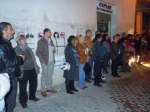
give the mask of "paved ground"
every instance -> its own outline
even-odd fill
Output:
[[[59,90],[57,94],[49,94],[47,98],[45,98],[41,97],[40,92],[37,92],[37,95],[40,99],[40,101],[36,103],[31,101],[28,102],[28,106],[30,106],[26,109],[22,109],[19,103],[17,103],[17,106],[14,112],[150,112],[150,68],[143,66],[139,66],[133,68],[131,73],[121,73],[119,74],[123,77],[119,78],[114,78],[109,74],[104,76],[107,78],[107,83],[103,84],[103,87],[98,88],[98,87],[93,86],[93,83],[89,84],[86,85],[88,85],[88,89],[84,90],[80,90],[78,87],[79,91],[79,92],[73,95],[69,95],[65,93],[65,86],[63,85],[58,86],[57,89]]]

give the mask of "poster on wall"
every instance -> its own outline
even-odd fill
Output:
[[[43,33],[44,28],[50,28],[52,32],[52,39],[55,45],[55,46],[60,46],[62,47],[58,47],[58,51],[59,52],[55,53],[55,68],[60,67],[60,66],[65,60],[64,53],[65,47],[67,44],[67,40],[70,35],[74,35],[75,36],[79,34],[85,35],[85,31],[88,29],[91,29],[94,33],[96,29],[96,25],[92,25],[84,24],[84,25],[72,23],[56,23],[52,22],[49,24],[44,24],[43,22],[27,20],[23,20],[18,18],[8,18],[2,17],[1,16],[0,21],[6,21],[11,23],[16,33],[15,34],[14,39],[11,40],[13,46],[14,48],[17,44],[15,40],[15,39],[17,36],[18,32],[23,32],[25,36],[29,37],[28,38],[27,40],[28,44],[32,49],[35,54],[37,47],[37,42],[44,36]],[[59,38],[54,38],[53,36],[54,32],[58,32],[59,36]],[[57,39],[57,45],[56,44],[55,39]],[[94,38],[94,35],[93,36]]]
[[[108,14],[112,14],[113,12],[112,7],[113,6],[109,4],[101,1],[97,1],[97,7],[96,8],[98,12],[107,13]]]

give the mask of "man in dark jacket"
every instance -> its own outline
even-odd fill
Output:
[[[6,97],[6,108],[7,112],[13,112],[13,110],[15,106],[16,102],[17,86],[17,78],[20,74],[20,70],[19,66],[22,65],[23,61],[24,59],[25,61],[25,56],[16,56],[16,54],[12,46],[10,41],[13,37],[14,33],[15,33],[10,23],[5,22],[1,22],[0,25],[0,59],[5,63],[6,67],[4,72],[8,74],[10,78],[11,88],[9,92]]]
[[[103,57],[101,51],[101,47],[102,35],[101,34],[97,34],[95,38],[95,42],[92,49],[93,53],[94,63],[94,77],[95,75],[94,80],[94,86],[101,87],[103,86],[99,84],[101,83],[99,82],[103,81],[101,79],[102,73],[101,73],[103,65]]]
[[[118,57],[120,53],[119,47],[117,43],[119,41],[120,35],[118,34],[116,34],[113,38],[114,41],[111,43],[111,55],[112,63],[111,68],[112,76],[117,77],[122,77],[120,76],[119,76],[117,72],[118,66]]]
[[[131,71],[130,70],[130,68],[126,58],[127,58],[126,56],[127,54],[126,53],[127,49],[126,51],[126,47],[125,43],[126,39],[125,38],[121,40],[123,41],[119,44],[119,46],[120,51],[119,58],[121,62],[121,72]]]

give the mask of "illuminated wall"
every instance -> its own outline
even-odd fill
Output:
[[[96,21],[97,16],[96,9],[98,0],[0,0],[0,21],[6,21],[11,22],[16,32],[15,38],[16,36],[18,32],[31,33],[35,36],[32,38],[28,39],[28,43],[30,43],[30,47],[32,47],[34,52],[35,52],[37,46],[37,42],[38,40],[37,35],[38,33],[43,31],[43,29],[47,27],[51,29],[52,31],[65,32],[66,34],[66,41],[68,36],[72,34],[75,35],[79,34],[83,34],[83,36],[86,29],[91,29],[93,32],[96,31],[97,23],[97,19]],[[128,32],[130,29],[134,29],[135,7],[135,0],[101,0],[109,4],[113,5],[113,9],[114,13],[112,15],[112,34],[121,33],[124,31]],[[53,78],[53,85],[56,85],[64,83],[63,72],[63,71],[59,69],[58,64],[57,64]],[[64,56],[64,48],[60,48],[58,49],[59,53],[54,56],[56,56],[56,60],[58,63],[62,61]],[[64,40],[61,38],[57,39],[59,45],[63,45]],[[38,75],[39,79],[38,89],[40,89],[40,80],[41,74]],[[12,42],[13,46],[17,46],[16,45],[15,39]],[[40,64],[37,57],[38,64],[41,65]],[[55,44],[55,40],[52,36],[54,42]]]

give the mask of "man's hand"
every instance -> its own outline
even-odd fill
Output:
[[[25,55],[21,55],[21,56],[23,60],[24,62],[26,58]]]
[[[52,51],[55,52],[56,51],[55,47],[51,47]]]

